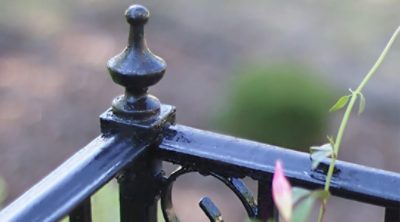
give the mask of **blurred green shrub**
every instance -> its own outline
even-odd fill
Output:
[[[112,180],[106,185],[102,188],[94,195],[92,197],[92,213],[93,221],[102,222],[107,222],[112,221],[116,222],[120,221],[119,214],[119,202],[118,185],[116,181]]]
[[[119,205],[119,200],[118,185],[116,180],[112,180],[93,195],[91,200],[92,210],[92,217],[93,221],[100,222],[120,222]],[[161,210],[159,205],[158,216],[158,221],[162,222],[164,221]],[[69,218],[67,217],[60,222],[69,222]]]
[[[6,198],[7,194],[6,184],[3,178],[0,177],[0,210],[2,207],[2,205]]]
[[[92,213],[92,217],[93,221],[100,222],[110,222],[108,221],[118,222],[120,221],[119,214],[119,207],[118,186],[116,181],[112,180],[93,195],[91,199]],[[71,220],[67,217],[60,221],[63,222],[68,222]]]
[[[332,88],[310,69],[303,66],[298,66],[290,64],[282,64],[261,67],[253,66],[248,66],[238,72],[231,83],[227,98],[222,104],[222,108],[218,111],[216,123],[218,128],[226,132],[234,135],[272,144],[304,151],[308,151],[310,145],[318,144],[324,139],[328,125],[328,111],[331,105],[334,101],[334,97]]]
[[[118,185],[116,181],[117,180],[113,180],[99,190],[92,198],[92,213],[93,221],[100,222],[120,222],[119,204],[119,200]],[[161,209],[158,209],[158,221],[163,222],[164,220],[162,216]]]

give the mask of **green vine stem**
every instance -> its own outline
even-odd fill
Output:
[[[375,63],[366,75],[355,91],[351,91],[350,101],[347,105],[346,109],[338,130],[336,138],[333,145],[333,152],[330,163],[328,171],[324,188],[325,191],[329,191],[335,165],[341,145],[343,136],[351,113],[356,102],[357,98],[361,93],[362,90],[371,78],[376,72],[378,68],[379,68],[388,52],[391,48],[398,35],[400,32],[400,25],[395,31],[388,42],[384,49]],[[319,213],[318,222],[322,222],[325,214],[326,208],[327,199],[324,199]]]

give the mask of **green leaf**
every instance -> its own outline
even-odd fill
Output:
[[[366,101],[364,95],[360,92],[358,93],[359,97],[359,106],[358,115],[362,114],[364,112],[366,104]]]
[[[309,217],[314,203],[314,199],[309,197],[305,199],[295,207],[293,214],[293,217],[292,222],[308,222]]]
[[[309,217],[311,213],[313,207],[316,200],[320,199],[321,200],[328,198],[330,195],[328,191],[322,190],[315,190],[317,191],[313,191],[297,205],[294,209],[293,214],[293,218],[292,222],[307,222],[309,221]]]
[[[321,146],[313,146],[310,148],[312,164],[312,169],[316,169],[321,162],[325,160],[333,154],[333,148],[331,144],[329,143],[328,143]]]
[[[348,95],[340,97],[336,103],[331,107],[329,111],[332,112],[338,111],[339,110],[343,108],[348,102],[351,96],[352,95]]]
[[[300,200],[309,195],[310,195],[311,192],[308,190],[303,188],[297,187],[293,187],[292,190],[292,201],[293,205],[294,205],[300,201]]]

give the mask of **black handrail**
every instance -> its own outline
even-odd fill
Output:
[[[26,192],[20,197],[0,212],[0,221],[55,221],[60,219],[66,215],[77,206],[118,174],[128,164],[140,156],[148,145],[146,144],[135,144],[136,142],[127,138],[115,137],[116,136],[106,137],[100,136],[87,145],[52,172],[41,181]]]
[[[271,177],[274,171],[275,160],[279,159],[285,163],[285,173],[294,185],[301,186],[312,189],[319,188],[324,185],[326,172],[323,164],[315,170],[312,170],[310,156],[308,154],[279,147],[215,133],[180,125],[172,126],[168,129],[162,142],[159,146],[157,153],[165,160],[185,166],[189,166],[201,172],[214,172],[235,177],[241,177],[248,176],[257,180],[264,180]],[[331,190],[333,194],[341,197],[381,206],[388,207],[400,207],[400,174],[392,172],[363,166],[342,161],[338,161],[336,165],[335,174],[332,180]]]

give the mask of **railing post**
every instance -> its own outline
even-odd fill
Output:
[[[166,68],[166,64],[164,60],[153,54],[148,48],[144,36],[144,26],[149,18],[149,12],[145,7],[138,5],[132,5],[126,10],[125,15],[127,21],[130,25],[129,39],[127,47],[119,54],[109,60],[107,66],[110,74],[114,82],[125,87],[125,94],[115,98],[112,104],[112,108],[101,115],[101,127],[104,135],[115,134],[133,138],[136,143],[149,145],[140,160],[133,163],[121,173],[118,177],[120,192],[120,214],[122,222],[130,222],[134,221],[153,222],[157,221],[158,178],[160,178],[161,168],[161,161],[155,158],[152,151],[158,144],[164,127],[174,122],[175,108],[168,105],[161,105],[160,101],[155,97],[147,93],[148,87],[157,83],[163,76]]]
[[[383,221],[388,222],[400,222],[400,207],[390,208],[392,207],[387,207],[385,210],[385,220]]]
[[[136,221],[153,222],[157,222],[157,212],[158,188],[157,186],[161,168],[161,161],[155,160],[151,154],[141,159],[141,160],[125,170],[118,178],[120,193],[120,210],[121,222],[132,222]]]
[[[258,213],[257,218],[261,221],[266,221],[271,218],[273,218],[277,221],[274,214],[274,207],[275,209],[274,203],[272,197],[272,180],[270,177],[270,179],[262,181],[258,181],[258,193],[257,197],[258,201]]]
[[[69,221],[72,222],[92,222],[91,206],[91,202],[90,198],[85,199],[80,205],[69,214]]]

